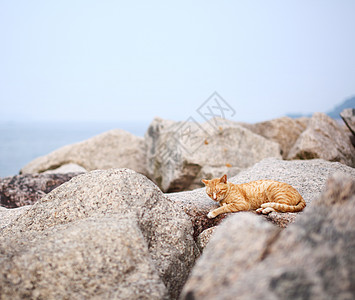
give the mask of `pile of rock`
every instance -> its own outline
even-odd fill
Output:
[[[236,294],[238,299],[353,299],[355,295],[355,262],[353,254],[355,250],[355,221],[353,217],[355,212],[355,179],[341,174],[335,174],[330,178],[323,194],[310,205],[294,224],[283,230],[266,222],[261,218],[248,212],[235,214],[218,227],[213,236],[193,270],[189,279],[184,288],[181,299],[236,299]]]
[[[218,119],[202,124],[191,122],[175,122],[155,118],[143,139],[120,130],[113,130],[83,142],[64,147],[31,162],[21,170],[22,175],[0,179],[0,220],[0,298],[17,299],[29,298],[46,299],[59,298],[150,299],[235,299],[235,294],[241,299],[354,299],[355,274],[353,254],[355,250],[354,220],[355,194],[355,151],[349,137],[351,132],[324,114],[316,113],[311,118],[291,119],[287,117],[255,124],[247,124]],[[214,219],[207,219],[207,213],[217,206],[200,187],[200,179],[220,176],[226,172],[231,183],[241,183],[261,179],[272,179],[288,183],[295,187],[306,200],[307,208],[301,213],[271,213],[265,217],[249,212],[221,215]],[[351,131],[354,111],[342,115]],[[196,188],[191,191],[177,192]]]
[[[272,158],[268,158],[241,172],[236,176],[228,179],[229,182],[238,184],[261,179],[270,179],[288,183],[297,189],[306,201],[307,206],[311,204],[313,200],[318,198],[325,186],[327,180],[333,173],[340,172],[351,178],[355,178],[355,169],[337,162],[330,162],[319,159],[311,160],[300,160],[288,161]],[[167,194],[168,197],[178,204],[191,219],[194,226],[194,236],[196,240],[206,239],[213,230],[208,229],[218,224],[225,218],[230,215],[221,215],[214,219],[208,219],[207,215],[209,211],[219,206],[207,196],[204,187],[196,190]],[[295,221],[296,217],[303,213],[281,213],[273,212],[268,215],[260,216],[280,227],[285,228],[291,223]]]
[[[190,219],[149,180],[144,176],[128,169],[94,171],[76,177],[51,192],[30,208],[26,207],[20,211],[7,209],[0,211],[0,220],[8,220],[9,224],[2,223],[3,228],[0,232],[0,283],[1,299],[75,299],[79,298],[122,299],[176,299],[179,294],[196,259],[199,255],[199,251],[193,239],[193,229]],[[16,214],[16,219],[8,217],[12,214]]]
[[[240,123],[216,118],[202,124],[194,122],[177,122],[156,118],[150,125],[143,139],[122,130],[113,130],[76,144],[66,146],[31,162],[21,170],[21,174],[34,173],[40,173],[48,171],[59,173],[67,172],[64,167],[70,171],[89,171],[97,169],[122,168],[128,168],[145,175],[153,181],[165,192],[175,192],[202,187],[201,178],[211,179],[222,175],[235,176],[241,171],[268,157],[281,158],[289,160],[298,159],[310,159],[319,158],[330,161],[337,161],[355,168],[355,150],[349,137],[350,131],[323,113],[316,113],[310,118],[293,119],[286,117],[264,122],[253,124]],[[351,121],[350,116],[343,114],[349,125]]]
[[[325,299],[340,295],[344,298],[350,298],[355,280],[353,274],[355,244],[353,219],[355,203],[355,169],[340,163],[321,160],[295,161],[267,158],[229,180],[236,183],[265,178],[289,182],[298,189],[307,202],[306,210],[298,214],[271,213],[268,217],[249,212],[241,212],[209,220],[205,215],[216,205],[205,193],[204,189],[177,193],[163,194],[157,186],[144,176],[128,169],[115,169],[103,171],[92,171],[75,177],[52,191],[32,206],[25,206],[15,209],[0,208],[0,284],[2,297],[14,299],[33,298],[174,299],[178,298],[182,290],[181,299],[234,299],[237,292],[242,299],[306,298],[311,299]],[[325,183],[332,174],[326,187]]]

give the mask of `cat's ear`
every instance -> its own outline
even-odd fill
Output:
[[[227,183],[227,175],[226,174],[224,175],[220,178],[220,183]]]
[[[201,182],[202,182],[206,185],[207,185],[209,181],[204,179],[202,179]]]

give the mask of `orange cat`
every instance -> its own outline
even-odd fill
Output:
[[[288,184],[281,182],[270,180],[260,180],[242,184],[233,184],[227,181],[227,176],[225,175],[220,178],[209,180],[202,179],[202,181],[206,186],[206,192],[209,197],[220,204],[220,207],[209,212],[207,216],[209,218],[213,218],[223,213],[254,210],[258,213],[267,214],[274,211],[281,212],[300,212],[306,205],[305,201],[295,188]]]

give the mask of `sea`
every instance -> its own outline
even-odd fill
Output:
[[[0,122],[0,177],[6,177],[19,174],[20,169],[35,158],[45,155],[63,146],[82,141],[104,132],[114,129],[122,129],[138,136],[143,136],[149,126],[150,121],[126,122]]]

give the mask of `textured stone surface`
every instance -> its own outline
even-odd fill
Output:
[[[35,174],[17,175],[12,177],[0,178],[0,205],[9,208],[13,208],[28,205],[32,205],[45,195],[63,183],[80,174],[81,173],[68,173],[64,174]]]
[[[261,179],[270,179],[288,183],[297,189],[303,197],[308,205],[319,196],[324,188],[327,178],[332,174],[339,171],[355,178],[355,169],[336,162],[328,162],[320,159],[314,160],[300,160],[286,161],[273,158],[268,158],[241,172],[236,176],[228,179],[230,182],[239,184]],[[206,215],[211,210],[219,206],[207,196],[204,188],[191,191],[167,194],[168,197],[176,202],[190,217],[194,225],[195,233],[195,239],[202,232],[208,228],[217,225],[225,216],[225,214],[221,215],[214,219],[208,219]],[[258,216],[261,218],[265,218],[281,227],[286,227],[297,218],[295,217],[303,213],[281,213],[273,212],[266,216]]]
[[[349,109],[344,109],[340,114],[341,118],[342,118],[346,125],[354,136],[355,136],[355,108],[347,108]]]
[[[216,231],[193,270],[192,274],[184,288],[181,299],[237,299],[257,299],[353,299],[355,295],[355,261],[354,257],[355,245],[355,181],[352,177],[337,173],[329,179],[324,193],[308,207],[295,223],[282,231],[252,215],[239,214],[227,219]]]
[[[0,232],[0,286],[4,295],[11,295],[14,299],[23,297],[36,298],[94,298],[119,299],[163,299],[167,294],[171,300],[177,297],[199,252],[192,236],[193,230],[191,222],[184,212],[170,200],[166,198],[158,188],[144,176],[128,169],[94,171],[78,176],[49,193]]]
[[[353,167],[355,166],[355,153],[354,148],[347,134],[337,122],[328,116],[322,113],[315,113],[312,117],[307,128],[299,137],[297,141],[290,151],[287,159],[306,159],[321,158],[330,161],[337,161]]]
[[[31,206],[23,206],[18,208],[14,208],[10,209],[3,207],[0,206],[0,229],[8,225],[13,222],[21,215],[31,208]]]
[[[143,138],[135,136],[123,130],[115,129],[101,134],[79,143],[65,146],[52,152],[47,155],[37,158],[22,168],[21,173],[40,173],[49,170],[56,169],[61,166],[71,163],[77,164],[89,171],[99,169],[122,168],[129,168],[146,175],[144,142]]]
[[[147,166],[149,177],[153,179],[161,188],[164,192],[174,192],[188,189],[197,185],[202,186],[201,179],[208,172],[215,169],[218,174],[210,174],[214,177],[218,176],[221,171],[221,167],[227,167],[236,172],[241,169],[249,167],[255,163],[267,157],[281,157],[279,145],[275,142],[269,141],[261,136],[254,133],[234,122],[222,120],[217,120],[212,127],[210,122],[200,124],[193,122],[175,122],[156,118],[151,124],[145,136],[147,155]]]
[[[351,135],[350,134],[350,139],[353,146],[355,147],[355,108],[349,108],[344,110],[339,114],[345,123],[347,127],[350,131]]]
[[[294,119],[287,117],[283,117],[267,121],[253,124],[243,123],[240,124],[244,127],[247,128],[253,132],[273,141],[279,143],[281,149],[281,153],[283,158],[287,158],[289,152],[292,147],[295,143],[302,132],[306,129],[308,122],[308,118]]]
[[[220,215],[215,218],[211,219],[207,218],[207,215],[210,210],[218,207],[215,202],[208,197],[205,192],[205,188],[200,188],[192,191],[187,191],[183,192],[173,193],[166,194],[167,197],[172,200],[183,209],[190,218],[194,228],[194,239],[197,240],[198,236],[204,231],[209,228],[217,225],[225,218],[224,214]]]
[[[50,170],[43,172],[46,174],[53,174],[70,173],[84,173],[88,171],[84,168],[78,165],[73,163],[70,163],[68,164],[63,165],[56,169]]]
[[[188,281],[184,287],[181,299],[225,299],[224,296],[229,294],[229,291],[223,291],[224,286],[233,285],[238,279],[244,270],[249,268],[261,261],[270,242],[280,233],[280,229],[254,214],[247,212],[242,212],[237,215],[230,216],[220,225],[214,233],[213,237],[195,266]]]
[[[10,299],[90,299],[94,297],[104,299],[168,299],[166,288],[160,278],[151,259],[147,245],[137,223],[131,221],[136,216],[128,214],[125,216],[105,217],[97,219],[89,218],[49,229],[44,232],[38,232],[35,237],[31,235],[21,235],[22,240],[25,236],[33,241],[19,247],[16,243],[15,259],[8,257],[1,262],[0,278],[1,282],[1,296]]]
[[[211,227],[205,230],[198,236],[197,240],[197,244],[201,251],[203,251],[203,250],[209,242],[213,234],[217,228],[217,226],[213,226],[215,227]]]

